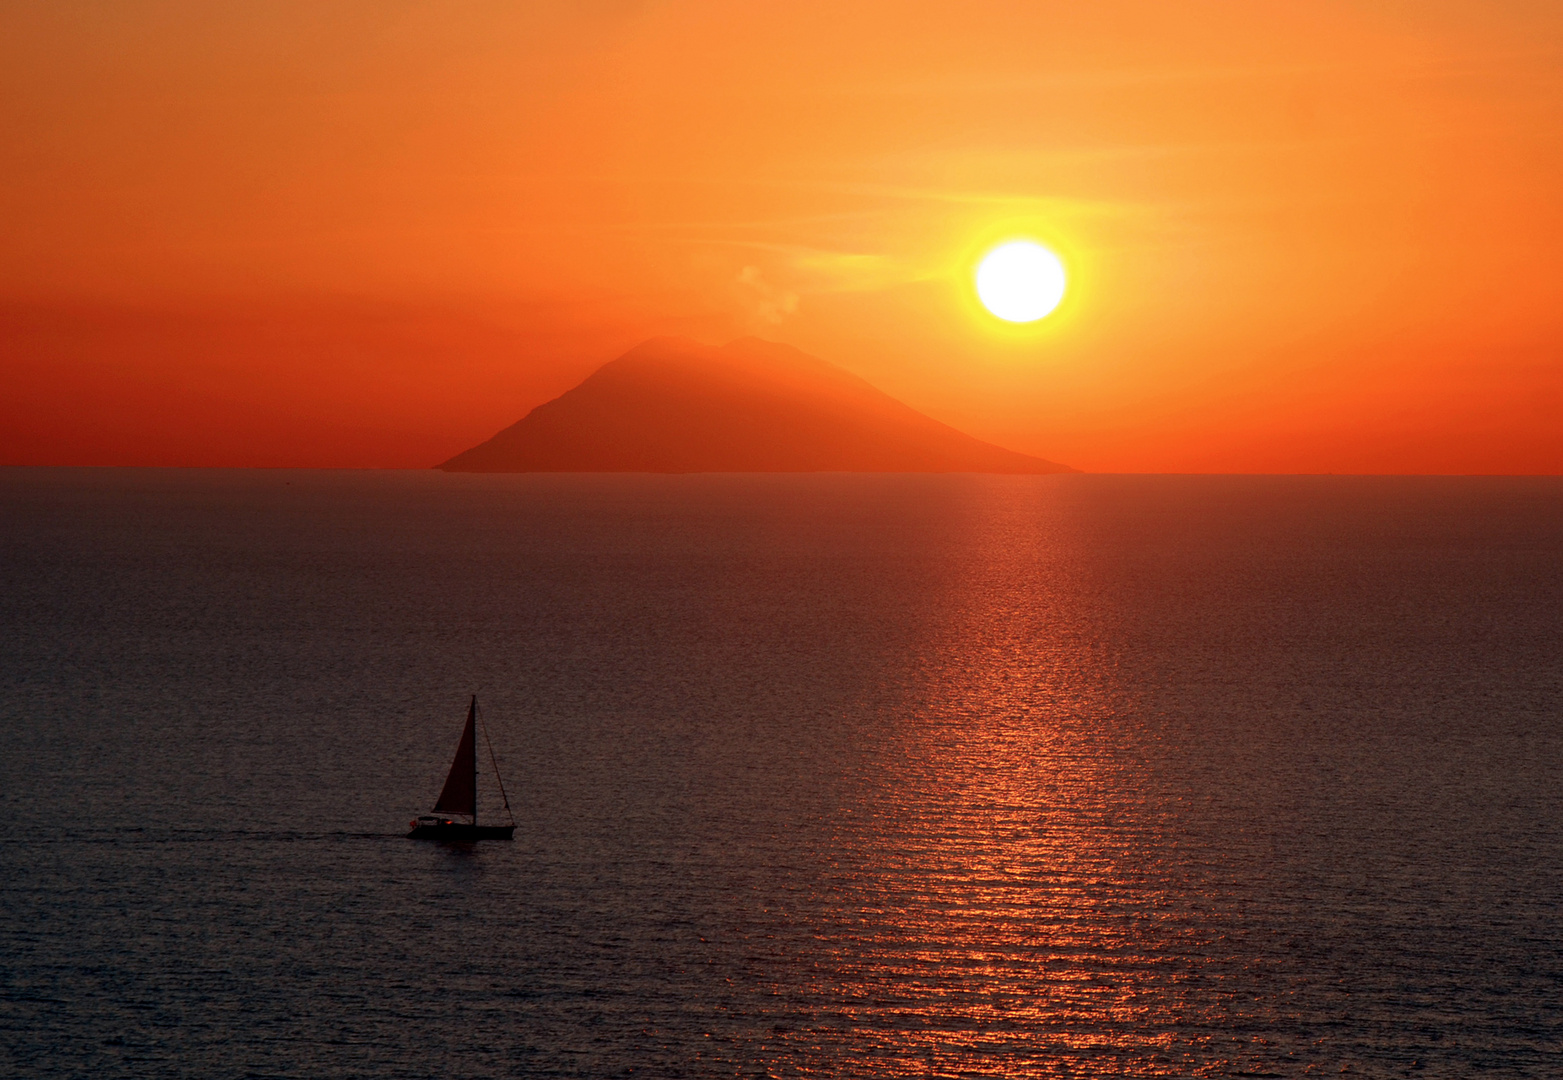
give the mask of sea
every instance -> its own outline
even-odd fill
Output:
[[[1563,1077],[1563,478],[861,475],[449,475],[437,472],[0,469],[0,1075],[31,1078],[504,1077]],[[453,846],[405,838],[442,786],[473,694],[479,702],[482,822],[516,821],[515,839]]]

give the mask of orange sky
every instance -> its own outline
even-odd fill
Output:
[[[1093,471],[1563,472],[1563,6],[1552,0],[931,3],[581,0],[432,4],[372,0],[247,3],[0,2],[0,463],[427,466],[488,436],[645,336],[675,332],[714,342],[753,332],[840,363],[914,406],[983,438]],[[1035,328],[1008,331],[972,306],[968,273],[983,245],[1010,235],[1035,235],[1064,255],[1073,279],[1063,308]]]

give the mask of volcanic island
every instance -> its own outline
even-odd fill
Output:
[[[521,421],[435,467],[450,472],[905,472],[1039,474],[1077,472],[1071,467],[986,443],[919,412],[840,367],[783,344],[745,337],[718,347],[677,338],[657,338],[643,343],[604,365],[568,392],[531,410]]]

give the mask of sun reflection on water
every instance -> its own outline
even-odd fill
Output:
[[[839,833],[846,886],[837,906],[851,926],[833,936],[809,995],[834,1007],[788,1037],[790,1065],[818,1057],[823,1075],[851,1059],[871,1075],[1100,1075],[1132,1061],[1137,1075],[1187,1075],[1190,1064],[1212,1067],[1208,1035],[1198,1034],[1211,1003],[1199,999],[1203,968],[1227,961],[1200,917],[1186,909],[1187,872],[1135,748],[1133,693],[1115,679],[1114,662],[1093,622],[1088,576],[1080,574],[1064,521],[1050,536],[1002,514],[972,522],[932,600],[921,662],[894,717],[878,781]],[[799,1041],[812,1043],[820,1054],[800,1053]]]

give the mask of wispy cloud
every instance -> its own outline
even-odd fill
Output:
[[[740,272],[737,279],[753,314],[762,321],[772,324],[779,324],[788,316],[796,312],[800,298],[797,293],[779,288],[766,281],[760,268],[753,265],[745,265]]]

